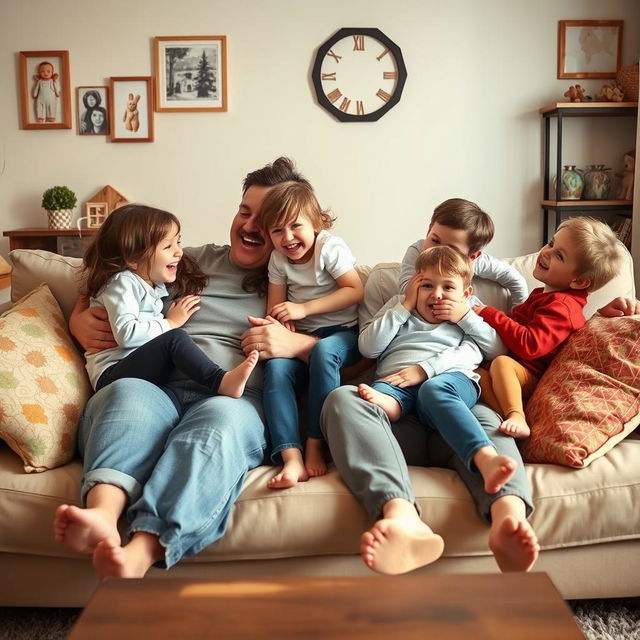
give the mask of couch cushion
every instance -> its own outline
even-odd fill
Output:
[[[41,471],[67,463],[74,456],[77,422],[91,391],[83,361],[66,329],[66,324],[58,304],[47,286],[43,284],[23,298],[0,317],[0,436],[23,459],[26,471]]]
[[[231,513],[228,533],[188,562],[195,562],[279,558],[358,553],[360,534],[371,525],[367,515],[332,468],[326,476],[277,492],[266,489],[266,482],[274,474],[274,468],[262,466],[249,473],[240,496]],[[527,472],[533,488],[535,510],[531,519],[543,549],[571,547],[639,538],[637,505],[640,501],[640,440],[634,434],[582,471],[554,465],[527,465]],[[41,474],[24,474],[18,457],[0,442],[0,551],[64,557],[75,555],[53,541],[51,526],[55,507],[65,502],[78,504],[82,468],[79,460]],[[473,500],[454,470],[410,467],[411,477],[424,520],[446,539],[445,556],[490,555],[487,545],[488,527],[475,510]]]
[[[26,295],[41,283],[45,282],[57,300],[67,321],[77,299],[80,280],[80,270],[82,259],[61,256],[57,254],[42,250],[17,249],[10,252],[9,257],[13,267],[11,279],[11,299],[13,303]]]
[[[636,428],[640,423],[640,316],[620,318],[605,318],[595,315],[585,326],[571,337],[542,377],[527,405],[527,416],[531,429],[531,437],[524,442],[525,459],[532,462],[548,462],[582,468],[608,451]]]

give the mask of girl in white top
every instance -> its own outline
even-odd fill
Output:
[[[92,385],[97,390],[118,379],[128,377],[141,378],[162,387],[175,369],[179,369],[183,374],[206,387],[212,395],[241,396],[247,380],[258,360],[257,352],[251,353],[244,362],[228,373],[208,358],[181,327],[199,308],[199,294],[208,280],[194,261],[183,254],[180,244],[180,224],[173,214],[146,206],[131,203],[113,211],[100,228],[84,257],[84,274],[86,278],[86,290],[91,306],[99,306],[106,310],[118,346],[95,353],[86,353],[87,369]],[[171,286],[171,294],[175,299],[163,316],[163,299],[169,295],[166,284]]]
[[[299,331],[316,336],[318,340],[305,363],[297,359],[274,358],[265,362],[263,399],[267,424],[271,438],[273,462],[282,460],[284,468],[268,482],[269,489],[284,488],[326,473],[326,464],[323,453],[323,441],[320,429],[320,413],[325,397],[340,384],[340,368],[359,360],[357,306],[363,296],[363,285],[354,267],[355,261],[349,249],[342,239],[327,232],[334,220],[328,212],[322,210],[310,185],[297,182],[286,182],[273,187],[266,196],[261,209],[260,224],[269,235],[274,247],[270,260],[267,314],[293,331]],[[307,432],[304,461],[298,421],[297,391],[309,388]]]

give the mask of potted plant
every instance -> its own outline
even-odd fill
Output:
[[[71,227],[72,211],[78,201],[75,193],[65,186],[55,186],[48,189],[43,193],[41,206],[48,212],[48,224],[49,228],[67,228]]]

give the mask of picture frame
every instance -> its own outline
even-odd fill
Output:
[[[155,107],[156,112],[227,112],[227,70],[226,35],[208,35],[206,36],[159,36],[154,38],[154,63],[156,92]]]
[[[78,86],[76,90],[77,135],[108,135],[110,131],[109,104],[109,86]],[[96,117],[96,113],[101,114],[102,118]]]
[[[617,72],[621,67],[623,24],[623,20],[560,20],[559,24],[558,45],[558,78],[615,78]]]
[[[125,77],[111,77],[109,88],[110,140],[114,142],[154,142],[153,101],[153,78],[145,76],[127,76]]]
[[[69,64],[69,52],[65,50],[49,50],[45,51],[19,51],[19,67],[21,102],[22,129],[71,129],[71,100]]]

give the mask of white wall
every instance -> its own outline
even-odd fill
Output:
[[[535,250],[541,242],[541,123],[537,108],[560,99],[571,81],[556,79],[558,19],[624,19],[624,65],[638,58],[640,3],[635,0],[394,0],[135,0],[110,0],[99,7],[82,0],[0,0],[0,75],[4,80],[0,98],[0,229],[47,225],[39,200],[45,188],[67,183],[83,202],[104,185],[110,184],[130,199],[171,210],[182,219],[185,243],[227,242],[229,222],[237,207],[243,175],[282,154],[291,156],[315,186],[321,203],[337,214],[336,232],[346,238],[360,263],[400,259],[407,245],[424,233],[433,206],[450,196],[466,197],[486,208],[495,218],[497,233],[489,251],[503,257]],[[155,143],[108,143],[103,136],[76,135],[75,86],[107,84],[109,76],[152,75],[152,40],[157,35],[225,34],[228,39],[228,113],[155,113]],[[409,76],[401,103],[376,123],[339,123],[316,104],[310,74],[316,48],[341,26],[378,27],[402,48]],[[69,49],[73,103],[73,130],[23,130],[19,129],[18,51]],[[564,157],[580,164],[604,162],[620,171],[623,152],[633,146],[633,122],[623,118],[602,130],[582,122],[567,124],[567,134],[581,139]],[[583,82],[592,94],[603,81]],[[0,239],[0,254],[7,255],[8,240]]]

